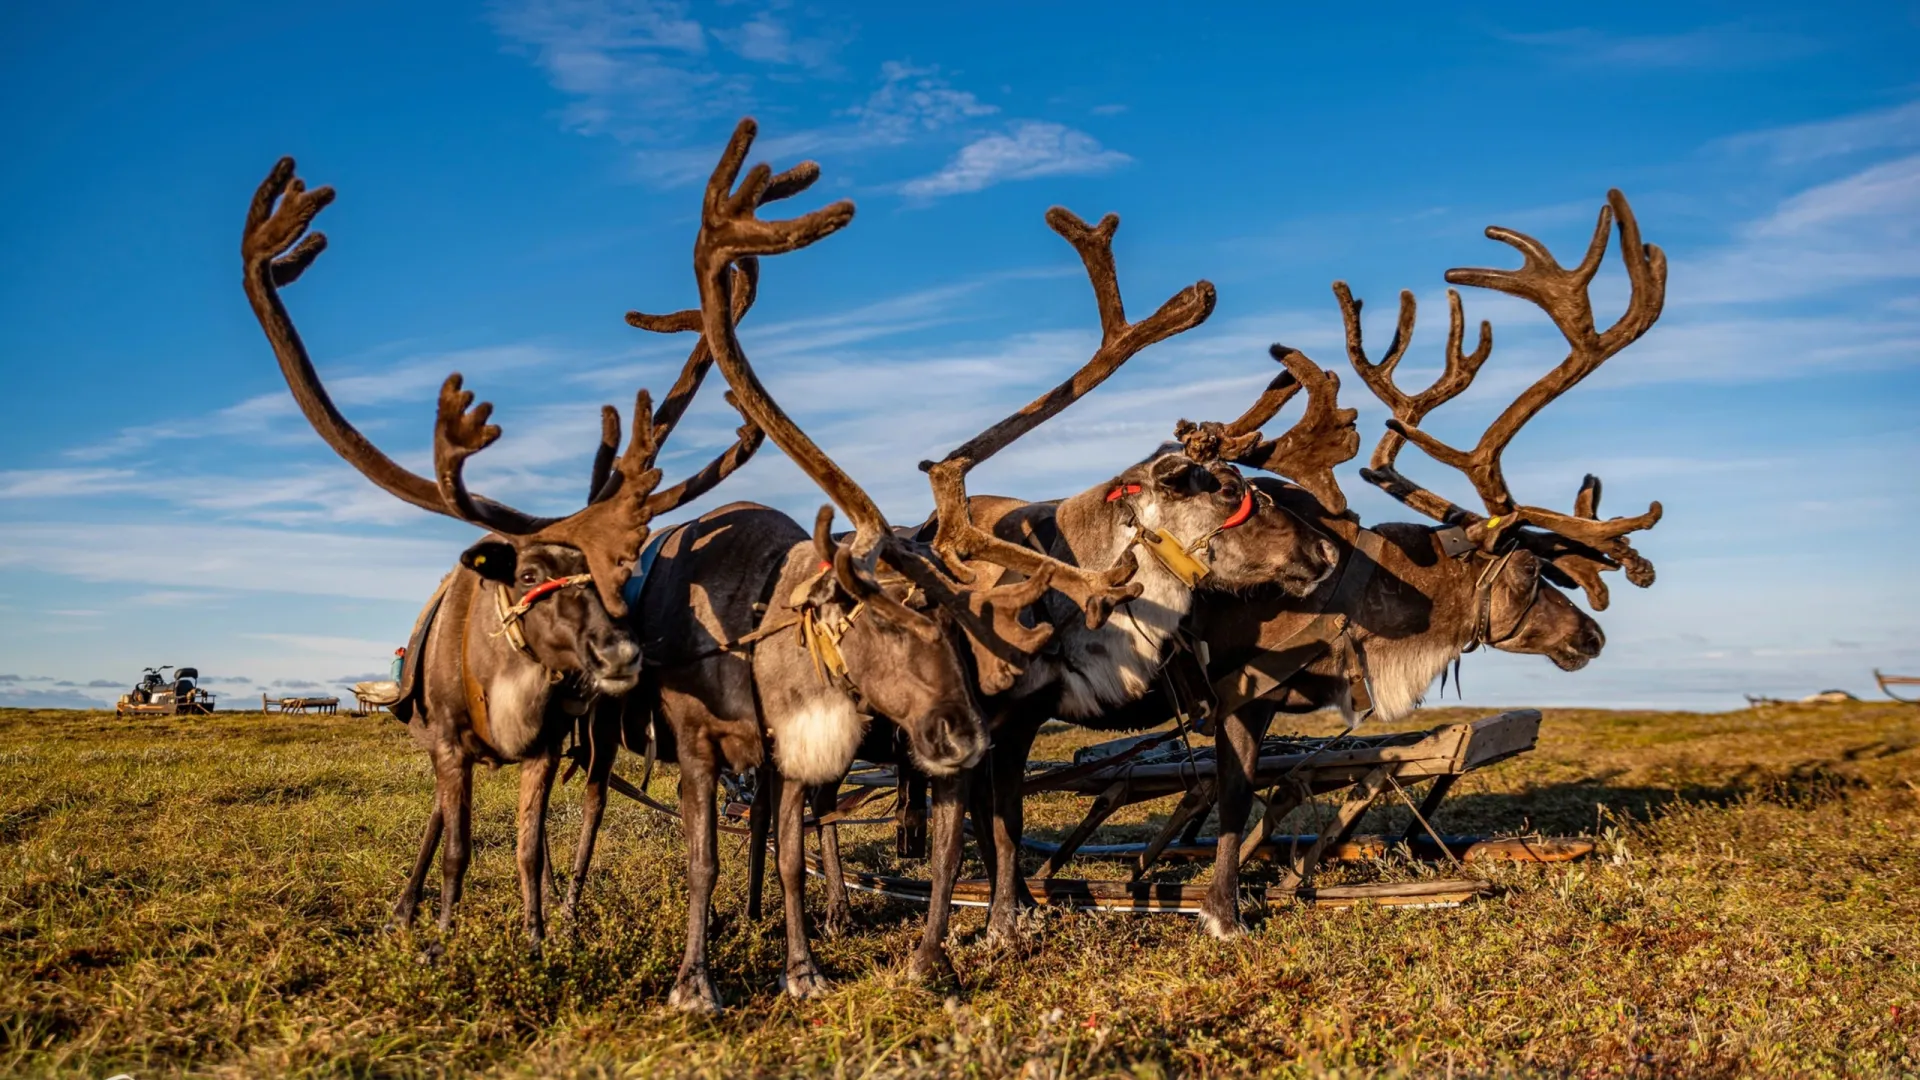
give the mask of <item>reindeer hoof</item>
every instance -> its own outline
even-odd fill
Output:
[[[1247,931],[1245,924],[1239,919],[1237,913],[1230,917],[1224,918],[1211,911],[1202,910],[1199,915],[1199,921],[1208,934],[1217,940],[1230,941],[1244,936]]]
[[[679,1011],[702,1015],[718,1015],[724,1007],[717,989],[703,972],[697,975],[682,974],[667,998],[669,1006]]]
[[[958,976],[945,949],[917,949],[910,959],[908,972],[911,979],[930,988],[953,988],[958,986]]]
[[[805,966],[791,969],[780,980],[780,988],[791,997],[802,1000],[823,996],[831,990],[831,983],[810,960]]]

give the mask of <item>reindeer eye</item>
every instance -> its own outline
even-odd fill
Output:
[[[538,576],[536,572],[532,571],[524,571],[520,576],[520,581],[523,586],[534,586],[538,581]]]

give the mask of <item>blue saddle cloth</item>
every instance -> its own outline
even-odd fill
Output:
[[[683,526],[677,525],[656,532],[642,549],[631,575],[622,590],[622,597],[631,612],[637,610],[649,574],[665,542]]]

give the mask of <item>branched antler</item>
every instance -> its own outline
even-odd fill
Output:
[[[1448,283],[1494,289],[1530,301],[1547,313],[1569,345],[1567,358],[1524,391],[1489,426],[1471,450],[1460,451],[1415,426],[1433,408],[1463,392],[1491,352],[1491,327],[1483,321],[1479,345],[1472,354],[1462,353],[1464,322],[1458,294],[1449,289],[1450,329],[1445,371],[1433,386],[1409,396],[1393,385],[1392,374],[1410,338],[1415,311],[1411,294],[1403,292],[1399,328],[1385,358],[1378,365],[1368,362],[1360,343],[1359,304],[1341,283],[1335,286],[1346,320],[1350,357],[1363,380],[1394,413],[1363,477],[1409,506],[1440,521],[1465,528],[1469,537],[1490,548],[1510,529],[1529,524],[1553,535],[1522,531],[1516,535],[1566,577],[1582,586],[1596,611],[1606,608],[1609,594],[1597,575],[1601,570],[1625,567],[1629,581],[1644,588],[1654,580],[1653,567],[1624,539],[1630,533],[1652,527],[1662,515],[1658,501],[1640,516],[1599,519],[1600,482],[1590,475],[1577,495],[1573,515],[1516,504],[1501,470],[1501,455],[1519,430],[1541,410],[1647,331],[1658,317],[1664,302],[1667,266],[1662,249],[1642,242],[1638,224],[1623,194],[1611,190],[1583,260],[1572,268],[1562,267],[1540,241],[1512,230],[1490,226],[1486,234],[1521,251],[1524,263],[1518,270],[1454,269],[1445,274]],[[1486,518],[1457,506],[1400,475],[1393,463],[1404,438],[1436,460],[1465,473],[1487,508]],[[1625,313],[1605,331],[1596,331],[1589,292],[1616,222],[1631,293]]]
[[[1108,214],[1094,227],[1060,206],[1047,211],[1046,223],[1076,248],[1089,276],[1101,320],[1102,342],[1090,360],[1064,382],[936,462],[922,462],[934,494],[938,524],[933,546],[953,576],[964,583],[973,579],[967,560],[982,559],[1032,576],[1046,569],[1052,573],[1052,587],[1067,595],[1084,610],[1088,627],[1103,625],[1115,605],[1140,594],[1142,587],[1129,581],[1138,567],[1130,550],[1117,565],[1105,571],[1089,571],[995,537],[972,522],[964,479],[971,469],[1084,396],[1143,348],[1200,324],[1212,313],[1216,297],[1214,287],[1204,279],[1174,295],[1146,320],[1127,322],[1110,243],[1119,224],[1118,215]]]
[[[1402,291],[1397,326],[1383,359],[1375,364],[1366,357],[1362,336],[1361,313],[1364,301],[1354,298],[1344,280],[1332,286],[1342,309],[1349,359],[1364,383],[1391,411],[1395,419],[1413,426],[1433,409],[1464,392],[1490,355],[1492,346],[1491,323],[1481,322],[1477,348],[1470,354],[1463,352],[1465,322],[1459,294],[1448,289],[1450,321],[1443,373],[1430,387],[1416,394],[1406,394],[1394,382],[1394,373],[1411,341],[1418,306],[1412,291]],[[1405,439],[1390,423],[1360,476],[1412,508],[1445,523],[1468,527],[1480,518],[1403,477],[1394,466]]]
[[[764,432],[749,419],[737,432],[737,440],[704,468],[677,484],[648,498],[649,514],[667,513],[704,495],[754,456],[764,439]],[[701,385],[714,359],[704,334],[700,336],[664,401],[652,414],[652,439],[662,446],[678,424]],[[659,317],[630,310],[625,317],[630,326],[665,334],[702,330],[698,310],[686,310]],[[733,317],[736,322],[750,309],[757,292],[758,261],[749,257],[733,267]],[[617,413],[609,405],[604,411],[615,417],[611,430],[617,447]],[[596,478],[604,481],[596,458]],[[603,434],[602,454],[608,451]]]
[[[245,290],[294,396],[312,426],[335,451],[379,487],[413,505],[468,521],[503,534],[569,545],[582,551],[605,608],[617,618],[627,612],[622,592],[653,515],[705,492],[748,458],[762,439],[757,427],[742,427],[739,441],[707,467],[666,492],[655,494],[661,474],[654,466],[662,440],[684,410],[708,361],[695,354],[658,416],[644,390],[638,393],[631,441],[625,453],[619,453],[619,413],[610,407],[603,410],[601,445],[596,453],[589,506],[563,518],[536,517],[467,491],[463,474],[465,461],[499,438],[488,403],[475,404],[457,372],[443,384],[437,411],[434,442],[435,474],[432,480],[402,468],[370,442],[341,415],[320,380],[278,293],[311,265],[327,244],[323,234],[306,232],[316,216],[334,197],[330,187],[309,191],[294,174],[294,160],[282,158],[255,192],[248,210],[242,242]],[[778,183],[790,185],[800,181],[791,175]]]
[[[1358,453],[1357,410],[1338,408],[1339,378],[1298,351],[1277,343],[1269,349],[1271,357],[1286,367],[1242,416],[1230,423],[1179,421],[1175,434],[1195,461],[1224,460],[1288,477],[1315,496],[1330,513],[1344,514],[1348,506],[1332,470]],[[1301,416],[1289,430],[1274,439],[1264,439],[1259,429],[1304,387],[1309,399]]]
[[[766,202],[802,191],[818,177],[818,168],[807,163],[775,176],[766,165],[756,165],[734,186],[757,129],[750,118],[737,127],[706,189],[695,261],[701,299],[700,324],[717,363],[732,389],[729,400],[793,460],[853,522],[856,534],[829,559],[849,594],[871,598],[878,595],[877,572],[882,563],[917,585],[953,613],[978,646],[997,662],[996,671],[982,673],[983,686],[1007,680],[1046,639],[1051,627],[1029,628],[1018,622],[1019,610],[1005,605],[1044,586],[1012,590],[969,590],[941,576],[930,557],[896,534],[870,496],[805,434],[763,387],[736,336],[738,278],[726,269],[750,257],[795,251],[839,230],[853,218],[853,205],[843,201],[785,221],[761,221],[755,211]],[[925,634],[932,620],[897,603],[875,602],[875,608],[914,632]],[[684,326],[683,314],[647,320],[649,329]]]

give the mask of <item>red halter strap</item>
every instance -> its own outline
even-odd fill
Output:
[[[578,582],[572,577],[548,580],[528,590],[521,598],[518,606],[529,607],[541,599]]]
[[[1220,527],[1222,531],[1236,527],[1244,523],[1252,517],[1255,509],[1255,503],[1251,487],[1243,488],[1243,495],[1240,505],[1235,511]]]
[[[1143,489],[1140,484],[1124,484],[1114,488],[1105,496],[1105,501],[1111,503],[1129,495],[1133,495],[1141,493]]]

